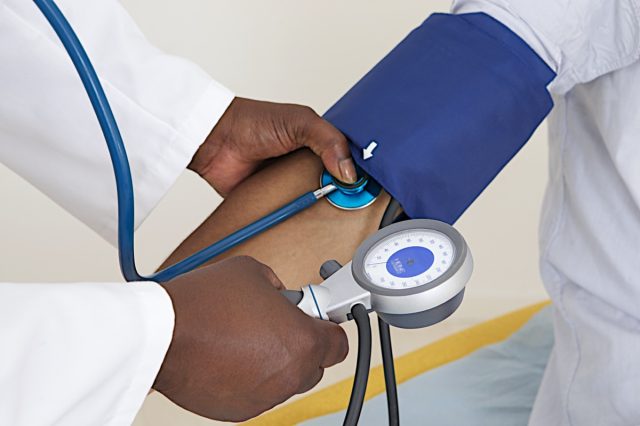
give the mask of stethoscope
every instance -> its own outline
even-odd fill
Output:
[[[165,282],[192,270],[250,238],[259,234],[315,204],[320,199],[327,197],[332,204],[345,209],[354,209],[363,207],[372,203],[381,191],[379,184],[363,176],[355,185],[344,184],[331,177],[328,173],[323,173],[321,178],[322,184],[320,188],[302,195],[273,212],[204,249],[165,269],[148,276],[140,275],[135,264],[134,245],[134,193],[130,167],[125,147],[116,121],[97,74],[80,41],[63,14],[53,0],[34,0],[57,34],[70,57],[81,79],[97,117],[106,141],[112,163],[116,182],[118,206],[118,244],[120,268],[126,281],[148,281]]]
[[[430,326],[447,318],[459,307],[473,268],[471,253],[463,237],[450,224],[424,219],[395,221],[401,207],[392,200],[383,218],[380,230],[359,246],[351,262],[343,266],[334,261],[327,261],[321,268],[321,275],[325,280],[322,285],[308,285],[300,291],[284,291],[283,295],[310,316],[339,323],[354,319],[357,325],[359,345],[357,367],[351,396],[344,425],[357,424],[364,400],[369,371],[371,351],[371,332],[368,312],[376,311],[379,318],[390,424],[398,424],[399,419],[395,377],[388,324],[402,328],[418,328]],[[126,281],[152,281],[163,283],[192,270],[241,243],[288,219],[324,198],[338,208],[349,210],[364,208],[374,202],[381,192],[379,184],[361,172],[357,183],[348,185],[338,181],[325,171],[320,178],[319,189],[302,195],[273,212],[185,259],[150,276],[139,275],[135,264],[134,247],[134,194],[130,168],[124,144],[110,106],[98,77],[82,45],[66,19],[53,0],[34,0],[60,39],[78,72],[99,122],[107,144],[116,180],[118,207],[118,246],[121,271]]]

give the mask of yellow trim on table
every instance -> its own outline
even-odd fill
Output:
[[[515,311],[491,320],[473,326],[399,357],[395,361],[397,383],[402,383],[427,371],[461,358],[482,347],[502,341],[518,330],[536,313],[550,302],[542,302]],[[310,419],[337,412],[346,409],[352,386],[353,378],[348,378],[311,394],[306,397],[273,410],[242,424],[246,426],[294,425]],[[371,371],[365,399],[368,400],[385,391],[383,370],[381,366],[375,366]]]

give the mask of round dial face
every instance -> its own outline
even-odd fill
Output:
[[[425,229],[409,229],[388,236],[376,244],[365,254],[363,267],[365,275],[372,285],[383,288],[401,290],[425,285],[433,281],[442,275],[449,269],[455,258],[455,247],[451,240],[441,232]]]

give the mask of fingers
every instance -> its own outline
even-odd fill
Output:
[[[275,273],[270,267],[251,257],[241,255],[221,261],[224,262],[237,262],[241,264],[238,268],[245,269],[252,269],[263,277],[277,290],[283,290],[287,289]]]
[[[284,285],[271,268],[263,264],[263,275],[264,273],[266,279],[272,284],[275,289],[280,290],[285,290],[286,288]]]
[[[306,129],[302,143],[309,148],[322,159],[324,165],[329,172],[335,177],[341,181],[347,183],[354,183],[357,178],[357,174],[346,137],[341,132],[328,122],[320,117],[310,109],[305,109],[304,128]]]
[[[316,125],[308,142],[309,148],[313,150],[316,154],[320,156],[325,166],[330,173],[341,181],[347,183],[353,183],[357,180],[357,175],[354,163],[352,159],[347,140],[345,136],[329,123],[324,120],[320,119]]]
[[[318,384],[322,378],[325,369],[341,362],[346,358],[348,351],[348,341],[344,330],[336,324],[328,321],[313,319],[313,328],[315,328],[315,333],[314,343],[312,347],[312,357],[307,357],[305,358],[313,363],[309,366],[316,366],[299,384],[297,393],[304,393],[310,390]],[[315,360],[311,361],[311,358]]]
[[[323,339],[322,351],[320,361],[320,366],[323,368],[327,368],[344,361],[348,353],[349,347],[347,336],[343,329],[338,324],[323,320],[315,320]]]
[[[307,377],[306,381],[301,383],[296,393],[300,394],[305,393],[314,388],[321,380],[324,374],[324,368],[318,368],[313,374]]]

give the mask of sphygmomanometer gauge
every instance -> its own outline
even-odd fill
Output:
[[[339,323],[350,320],[352,306],[361,304],[368,310],[373,310],[389,324],[402,328],[417,328],[426,327],[441,321],[451,315],[461,303],[466,285],[472,273],[473,262],[469,248],[461,234],[448,224],[434,220],[419,219],[399,222],[386,227],[377,232],[360,245],[349,265],[342,266],[334,261],[327,261],[320,272],[326,278],[322,285],[309,285],[298,291],[284,293],[290,300],[308,314],[321,319],[327,319]]]
[[[473,261],[465,240],[457,230],[448,224],[432,220],[410,220],[391,225],[379,231],[361,245],[354,256],[351,267],[351,271],[356,282],[364,289],[371,293],[371,307],[390,324],[405,328],[413,328],[424,327],[443,320],[456,310],[462,300],[465,286],[471,275],[473,267]]]

